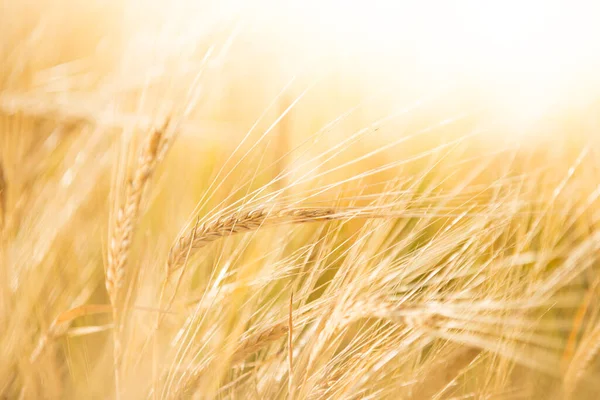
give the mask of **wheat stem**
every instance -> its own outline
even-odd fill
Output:
[[[0,159],[0,231],[1,233],[5,224],[6,212],[7,187],[3,164],[2,159]]]
[[[288,369],[289,367],[288,376],[288,389],[289,399],[293,400],[293,338],[293,291],[290,296],[289,307],[288,330],[288,364],[289,362]]]

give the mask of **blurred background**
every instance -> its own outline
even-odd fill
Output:
[[[154,307],[168,248],[197,213],[203,217],[233,204],[255,190],[285,204],[362,205],[390,201],[407,213],[407,226],[424,224],[423,237],[406,245],[406,254],[431,242],[443,255],[457,247],[473,265],[496,257],[527,256],[517,272],[477,270],[477,276],[494,277],[488,288],[457,275],[473,300],[485,305],[489,293],[505,304],[500,311],[513,320],[512,300],[529,304],[548,294],[558,309],[535,309],[531,319],[550,319],[543,332],[548,357],[523,356],[530,379],[522,378],[541,399],[552,390],[581,342],[580,332],[597,332],[599,311],[597,235],[600,215],[600,2],[556,0],[505,1],[179,0],[0,0],[0,233],[0,322],[11,334],[1,335],[0,393],[37,395],[106,398],[112,391],[112,358],[103,348],[111,337],[86,333],[67,339],[56,357],[29,365],[30,356],[58,314],[82,304],[108,304],[104,281],[109,213],[117,183],[132,167],[144,133],[170,116],[181,122],[180,132],[166,161],[161,164],[137,234],[131,259],[144,266],[134,280],[136,303]],[[267,233],[232,264],[267,288],[288,276],[271,278],[268,261],[247,263],[277,240],[285,250],[274,259],[281,261],[318,235],[307,228],[298,235]],[[191,277],[179,305],[198,297],[210,286],[223,254],[237,254],[231,242],[225,247],[206,251],[206,268]],[[478,207],[489,214],[469,216],[469,236],[481,241],[481,254],[462,247],[460,225],[456,243],[439,233],[459,214]],[[502,346],[515,338],[503,338],[482,347],[490,352],[480,377],[498,369],[496,354],[519,358]],[[245,325],[234,306],[209,313],[216,326]],[[521,370],[508,363],[489,388],[498,390],[509,380],[519,381]],[[138,394],[147,393],[151,362],[131,370],[130,382],[145,382]],[[109,317],[85,315],[74,327],[103,326]],[[357,234],[364,223],[352,221],[340,229],[340,242]],[[488,216],[506,231],[487,242]],[[519,339],[539,327],[526,319],[513,335]],[[589,399],[593,398],[599,366],[590,362]],[[148,329],[148,318],[135,314],[132,331]],[[463,296],[461,285],[431,294]],[[223,365],[224,387],[237,377]],[[403,379],[407,382],[425,372],[414,367]],[[413,276],[425,276],[432,266],[424,264]],[[418,348],[407,363],[424,361]],[[131,354],[142,347],[131,333]],[[326,272],[323,281],[333,280],[334,273]],[[280,307],[267,314],[282,317]],[[251,302],[245,312],[254,316]]]

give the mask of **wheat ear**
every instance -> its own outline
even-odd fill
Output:
[[[123,201],[117,210],[115,222],[109,234],[108,262],[105,283],[113,312],[114,327],[113,331],[114,345],[114,357],[117,398],[119,397],[120,360],[122,355],[120,335],[121,326],[120,319],[121,300],[125,277],[127,262],[134,232],[139,215],[143,194],[159,160],[166,150],[168,142],[167,138],[168,120],[161,128],[153,131],[146,140],[143,146],[135,169],[132,177],[128,183]]]
[[[108,265],[106,273],[106,287],[113,307],[118,303],[119,290],[123,284],[127,260],[144,190],[155,168],[158,155],[161,149],[164,132],[164,129],[155,130],[148,138],[141,152],[133,177],[129,182],[123,203],[118,209],[115,223],[110,235],[108,255]]]
[[[246,359],[250,355],[255,353],[263,348],[267,345],[289,334],[289,326],[287,320],[286,322],[275,324],[242,340],[233,354],[232,359],[232,363],[235,365],[240,363]]]
[[[247,211],[235,212],[218,218],[206,223],[198,225],[182,236],[171,249],[169,255],[167,263],[167,270],[169,274],[181,267],[185,259],[193,254],[194,250],[199,249],[221,238],[240,233],[254,231],[263,226],[287,223],[301,223],[348,218],[348,215],[336,214],[336,210],[332,208],[291,208],[271,209],[264,207],[260,207]]]

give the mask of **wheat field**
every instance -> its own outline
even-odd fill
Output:
[[[465,55],[450,49],[442,57],[458,58],[452,73],[430,68],[414,23],[411,38],[390,36],[382,49],[356,19],[347,27],[327,17],[318,22],[320,2],[307,13],[301,3],[258,1],[152,1],[0,0],[0,399],[596,399],[600,390],[600,96],[596,65],[574,62],[583,71],[566,92],[556,92],[556,80],[545,81],[527,92],[519,79],[458,79]],[[328,37],[317,26],[334,24],[340,29]],[[551,105],[545,101],[554,93],[561,93]],[[536,69],[525,81],[542,74]]]

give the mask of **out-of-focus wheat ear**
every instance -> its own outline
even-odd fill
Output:
[[[106,286],[113,308],[118,304],[120,289],[123,285],[125,271],[127,260],[144,190],[155,168],[159,155],[163,150],[165,132],[167,125],[165,124],[162,128],[154,130],[148,137],[141,151],[133,176],[128,182],[123,201],[116,211],[115,223],[110,232],[108,254],[108,264],[106,274]]]
[[[122,346],[120,338],[121,324],[120,316],[122,295],[122,290],[125,285],[125,279],[127,262],[144,192],[160,158],[165,154],[169,141],[169,119],[163,126],[151,132],[144,142],[136,165],[132,175],[127,184],[124,197],[117,207],[114,223],[109,232],[109,242],[105,283],[113,311],[114,327],[113,331],[114,345],[114,357],[117,398],[119,397],[119,388],[120,366],[122,351]]]
[[[411,392],[410,399],[418,400],[423,399],[440,397],[443,393],[454,381],[460,377],[463,373],[477,358],[482,352],[480,349],[471,347],[463,347],[456,350],[448,356],[434,368],[424,376]]]
[[[235,351],[232,357],[232,364],[236,365],[242,362],[250,355],[255,353],[273,342],[282,338],[288,333],[289,327],[288,322],[275,324],[242,340]]]
[[[241,364],[246,358],[274,342],[285,337],[288,333],[289,328],[288,321],[280,323],[274,324],[252,335],[250,335],[242,339],[237,348],[232,355],[231,362],[233,366]],[[191,373],[177,388],[173,390],[170,398],[179,399],[185,394],[193,391],[203,372],[205,372],[206,368],[198,368]]]

